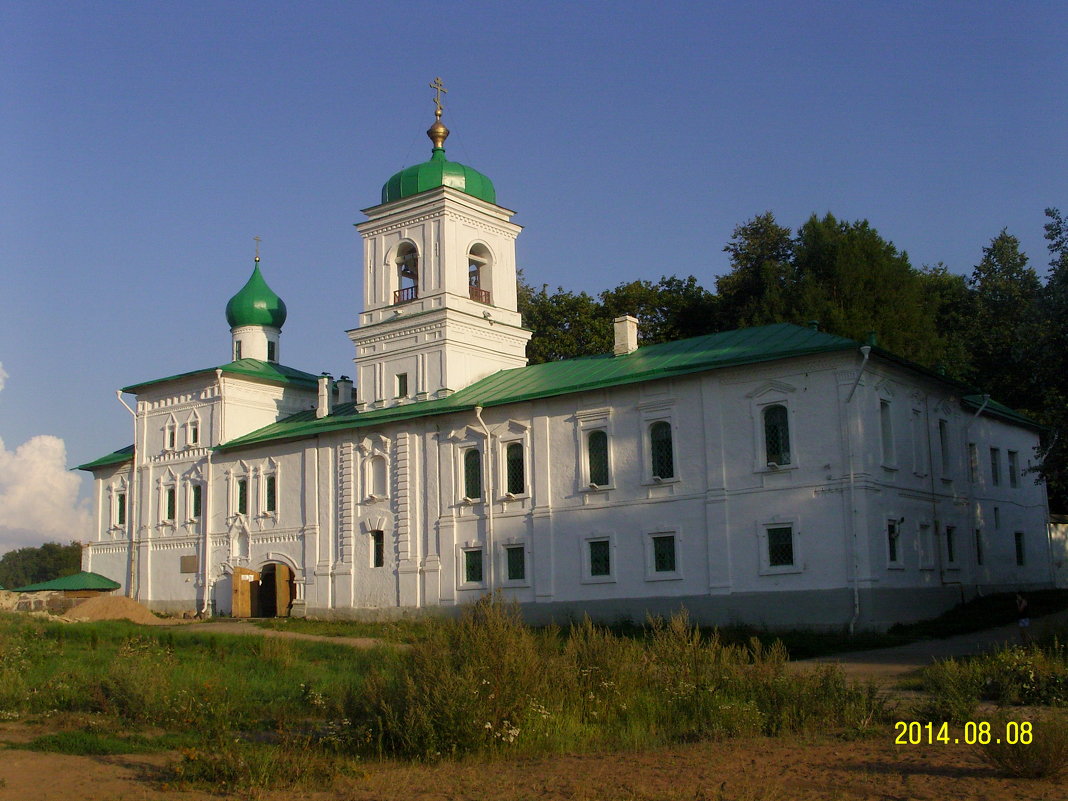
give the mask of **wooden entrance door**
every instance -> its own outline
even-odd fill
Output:
[[[254,616],[258,614],[259,598],[259,586],[260,574],[255,571],[240,567],[234,567],[232,577],[232,602],[231,613],[233,617],[237,618]]]
[[[275,593],[275,616],[288,616],[290,605],[292,601],[293,588],[292,571],[287,565],[277,564],[274,571]]]

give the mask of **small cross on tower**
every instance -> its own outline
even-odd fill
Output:
[[[260,258],[259,257],[259,246],[261,241],[261,237],[257,236],[253,236],[256,243],[255,248],[255,261],[259,262]]]
[[[434,100],[436,106],[435,117],[440,120],[442,113],[441,94],[447,92],[440,77],[436,77],[434,81],[429,84],[430,88],[434,89],[436,93]]]

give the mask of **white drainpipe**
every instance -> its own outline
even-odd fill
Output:
[[[476,418],[481,426],[486,437],[486,487],[487,529],[486,533],[488,562],[487,569],[487,588],[491,593],[494,588],[494,568],[493,533],[493,507],[494,501],[493,484],[492,454],[493,450],[491,434],[482,417],[482,406],[476,406],[474,410]]]
[[[860,615],[859,582],[859,555],[858,551],[855,500],[855,458],[852,438],[852,421],[847,420],[847,442],[849,453],[849,487],[850,519],[853,565],[853,615],[849,624],[849,631],[850,635],[854,634],[855,625]],[[847,406],[851,403],[862,376],[870,355],[871,346],[865,345],[860,348],[863,358],[856,380],[847,398]]]
[[[137,412],[122,398],[122,389],[116,389],[116,396],[120,403],[130,412],[134,419],[134,448],[129,496],[127,502],[126,516],[127,536],[129,550],[128,567],[128,575],[126,596],[132,598],[136,597],[134,586],[137,580],[137,553],[133,534],[137,531],[136,519],[133,513],[135,508],[139,516],[141,512],[141,504],[137,489],[138,468],[137,463],[140,450],[137,446]]]

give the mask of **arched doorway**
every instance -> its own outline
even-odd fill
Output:
[[[268,563],[261,568],[258,590],[258,598],[259,616],[266,617],[279,617],[288,616],[295,592],[293,572],[287,565],[279,563]]]

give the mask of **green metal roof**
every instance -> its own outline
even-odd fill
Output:
[[[1027,416],[1016,411],[994,400],[987,398],[984,406],[984,395],[973,394],[962,397],[962,406],[974,410],[982,409],[984,414],[989,414],[1017,424],[1039,429],[1046,429],[1044,425]]]
[[[259,259],[257,255],[253,272],[244,286],[228,302],[226,308],[226,318],[231,328],[253,325],[281,328],[286,319],[287,313],[286,306],[279,296],[268,286],[259,269]]]
[[[785,323],[726,332],[640,348],[629,354],[619,356],[599,355],[499,371],[445,398],[359,412],[350,403],[340,407],[332,414],[317,420],[314,410],[302,412],[219,446],[220,450],[238,448],[271,440],[308,437],[331,431],[350,429],[402,420],[524,401],[740,365],[856,348],[859,344],[849,339],[790,324]]]
[[[13,592],[47,591],[66,591],[95,590],[108,591],[120,588],[121,584],[96,573],[83,571],[76,574],[30,585],[14,589]]]
[[[496,203],[496,196],[494,186],[488,177],[474,169],[459,163],[447,161],[443,147],[434,147],[430,161],[408,167],[395,174],[384,184],[381,194],[381,202],[386,203],[415,195],[442,186],[452,187],[489,203]]]
[[[134,456],[134,445],[131,444],[112,453],[76,467],[75,469],[91,471],[98,468],[121,464],[132,461]]]
[[[250,358],[245,358],[216,367],[210,367],[143,382],[125,387],[121,391],[135,393],[147,387],[166,382],[198,375],[214,373],[217,369],[228,374],[244,376],[272,383],[299,386],[305,388],[313,388],[317,386],[318,376],[291,367]]]

